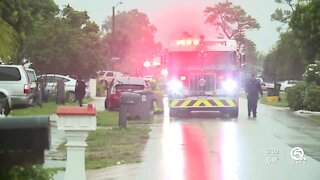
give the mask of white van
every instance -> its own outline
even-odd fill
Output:
[[[32,101],[31,83],[25,69],[22,65],[0,65],[0,113],[5,113],[3,114],[8,115],[12,107],[13,108],[23,106],[27,106],[31,105]]]
[[[28,68],[26,68],[26,71],[28,76],[31,83],[31,89],[35,89],[37,85],[37,76],[34,69]]]

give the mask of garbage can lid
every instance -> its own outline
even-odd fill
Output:
[[[126,103],[133,104],[137,102],[138,102],[138,101],[141,97],[141,95],[137,93],[131,92],[121,92],[120,97],[120,103]]]
[[[6,117],[1,119],[0,122],[0,130],[5,129],[25,129],[44,128],[49,128],[50,126],[49,116],[21,116],[19,117]]]
[[[136,90],[138,91],[134,91],[134,92],[142,95],[153,94],[153,91],[147,90]]]

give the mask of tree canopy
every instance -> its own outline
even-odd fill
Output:
[[[36,24],[44,23],[55,16],[58,11],[58,7],[53,0],[2,0],[0,4],[0,17],[7,23],[12,27],[13,27],[17,34],[18,49],[15,51],[15,55],[11,55],[11,62],[19,64],[23,63],[25,47],[25,42],[28,36],[34,32],[34,28]]]
[[[0,19],[0,56],[0,60],[5,61],[9,60],[11,56],[13,56],[15,53],[17,48],[16,33],[14,29],[1,18]]]
[[[297,5],[295,11],[293,12],[291,20],[289,24],[294,34],[297,38],[301,47],[301,51],[303,54],[306,62],[311,63],[320,58],[320,29],[319,31],[320,23],[320,15],[319,11],[320,7],[320,0],[311,0],[306,3],[301,3]]]
[[[246,45],[245,41],[246,41],[245,31],[249,30],[258,29],[260,28],[260,26],[256,19],[249,15],[239,6],[234,5],[228,1],[224,1],[226,2],[216,4],[214,7],[207,7],[204,12],[206,19],[206,23],[210,24],[216,27],[221,30],[223,36],[229,39],[233,39],[237,40],[239,48],[244,48],[242,47]]]
[[[275,0],[276,3],[281,4],[285,4],[290,8],[285,9],[277,8],[276,9],[272,15],[271,13],[271,19],[272,21],[276,21],[282,23],[280,27],[278,27],[278,31],[281,31],[283,25],[287,25],[290,22],[292,14],[295,10],[296,6],[297,6],[304,3],[308,1],[309,0]]]
[[[263,75],[266,79],[273,80],[297,79],[301,79],[301,75],[302,75],[305,69],[305,65],[301,58],[299,51],[299,46],[296,42],[295,35],[290,31],[280,34],[280,39],[276,45],[266,57],[264,64],[264,68]]]
[[[97,25],[91,21],[89,17],[85,11],[75,11],[71,6],[66,6],[57,17],[53,19],[44,25],[38,25],[33,34],[29,39],[28,37],[26,53],[28,58],[32,63],[33,67],[34,67],[43,73],[56,73],[72,75],[79,75],[83,77],[88,77],[94,74],[99,69],[105,67],[104,62],[103,52],[100,44],[99,29]]]
[[[317,11],[320,7],[311,1],[307,0],[276,0],[277,3],[288,5],[289,9],[283,10],[278,8],[271,16],[273,20],[280,22],[283,24],[289,24],[289,28],[285,32],[281,33],[280,38],[275,47],[267,56],[264,66],[264,76],[268,78],[277,79],[301,79],[302,74],[309,63],[313,63],[319,55],[319,36],[317,25],[318,20],[320,17],[317,17]]]
[[[112,17],[108,17],[105,21],[103,28],[107,32],[104,36],[104,42],[107,44],[114,50],[112,55],[110,51],[109,54],[110,64],[112,56],[120,57],[119,61],[115,63],[117,69],[121,69],[125,72],[133,74],[136,67],[141,66],[145,60],[152,58],[156,54],[160,52],[161,48],[160,43],[156,43],[154,39],[154,35],[156,32],[156,27],[150,23],[148,16],[142,12],[140,12],[136,9],[132,9],[134,10],[118,12],[115,17],[115,26],[114,43],[112,36]],[[131,64],[131,66],[123,66],[123,64]]]

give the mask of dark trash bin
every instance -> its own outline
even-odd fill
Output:
[[[280,90],[281,84],[279,83],[274,83],[274,88],[271,88],[267,89],[267,96],[279,96],[280,92]]]
[[[141,99],[138,101],[137,105],[132,107],[130,110],[130,116],[134,118],[138,118],[141,120],[146,120],[146,121],[150,120],[151,112],[153,109],[152,99],[153,97],[153,92],[148,90],[141,90],[137,91],[133,91],[141,95]]]
[[[49,149],[50,145],[50,122],[48,116],[29,116],[25,117],[10,117],[0,118],[0,171],[11,167],[17,165],[44,164],[44,150]]]
[[[120,102],[119,119],[119,127],[122,128],[126,128],[127,126],[127,120],[129,111],[131,112],[132,110],[130,109],[138,104],[138,103],[141,99],[141,95],[136,93],[130,92],[121,92],[120,97]]]

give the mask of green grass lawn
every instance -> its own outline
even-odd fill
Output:
[[[312,120],[320,123],[320,115],[311,115],[310,117]]]
[[[17,109],[13,109],[10,114],[10,115],[15,116],[19,116],[36,115],[48,115],[55,114],[57,108],[57,104],[53,101],[48,101],[50,102],[42,103],[42,107],[41,107],[34,105],[30,107]],[[69,106],[78,106],[78,103],[74,103],[68,102],[64,105]],[[84,105],[85,104],[87,103],[92,99],[87,98],[83,100]]]

